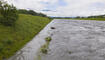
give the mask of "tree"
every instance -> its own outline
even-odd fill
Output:
[[[1,1],[0,7],[1,5],[0,10],[0,16],[1,14],[0,19],[0,23],[2,23],[4,25],[9,26],[13,26],[14,25],[16,20],[18,19],[18,15],[16,7],[12,6],[14,5],[9,5],[6,3],[7,4],[3,4]]]

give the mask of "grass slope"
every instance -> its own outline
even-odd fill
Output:
[[[19,18],[16,22],[16,26],[14,27],[7,27],[0,24],[0,60],[2,60],[11,56],[18,50],[21,48],[29,41],[37,34],[39,34],[37,33],[41,31],[40,30],[44,28],[51,20],[49,20],[49,19],[44,17],[34,16],[21,14],[20,13]]]

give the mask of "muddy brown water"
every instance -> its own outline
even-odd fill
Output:
[[[31,41],[23,48],[19,51],[12,57],[8,60],[38,60],[34,57],[37,57],[38,53],[39,50],[42,45],[45,44],[45,38],[49,36],[51,36],[52,40],[50,43],[48,51],[48,54],[42,54],[40,58],[42,59],[40,60],[105,60],[105,21],[99,21],[83,20],[66,20],[56,19],[54,20],[50,23]]]

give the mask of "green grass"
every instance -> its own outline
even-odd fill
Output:
[[[32,40],[32,38],[42,30],[51,20],[48,19],[48,18],[36,16],[28,15],[21,14],[20,13],[19,18],[16,22],[16,26],[14,27],[10,27],[4,26],[0,24],[0,60],[2,60],[6,58],[8,58],[14,54],[20,49],[28,42],[31,40]]]

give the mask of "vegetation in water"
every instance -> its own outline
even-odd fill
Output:
[[[51,37],[47,37],[45,38],[46,42],[50,42],[52,40]]]
[[[46,43],[40,48],[40,51],[45,54],[49,53],[48,52],[48,50],[49,44],[52,39],[51,37],[46,37],[45,39]]]

